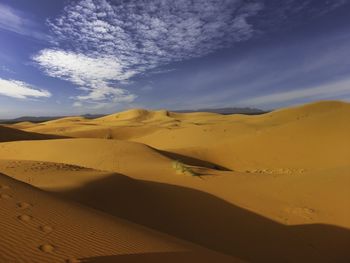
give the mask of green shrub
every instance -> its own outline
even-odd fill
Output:
[[[193,176],[198,176],[200,175],[195,172],[189,167],[185,164],[177,160],[172,162],[172,166],[176,171],[176,173],[181,174],[187,174]]]

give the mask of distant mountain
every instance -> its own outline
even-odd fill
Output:
[[[0,120],[0,123],[7,124],[17,123],[22,122],[27,122],[25,121],[36,123],[42,122],[59,119],[62,118],[67,117],[69,116],[42,116],[38,117],[30,116],[25,116],[21,117],[13,119],[8,119]],[[81,116],[88,119],[92,119],[102,117],[106,115],[98,114],[86,114]]]
[[[233,107],[229,107],[227,108],[206,108],[194,110],[178,110],[173,112],[177,112],[182,113],[201,112],[208,112],[222,114],[226,115],[231,114],[239,114],[252,115],[256,115],[263,114],[268,112],[270,111],[264,111],[260,109],[254,108],[247,108],[249,107],[243,108]]]
[[[103,117],[107,115],[105,114],[87,114],[83,115],[80,115],[83,117],[87,119],[93,119]]]
[[[8,119],[0,120],[0,123],[4,123],[9,124],[13,123],[26,122],[24,121],[33,122],[35,123],[42,122],[57,119],[64,117],[62,116],[50,116],[52,117],[46,116],[37,117],[29,116],[25,116],[21,117],[13,119]]]

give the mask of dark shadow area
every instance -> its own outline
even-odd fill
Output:
[[[115,174],[68,192],[61,192],[60,195],[67,197],[86,205],[105,212],[171,235],[232,256],[250,262],[350,262],[350,230],[334,226],[320,224],[289,226],[284,225],[229,203],[210,194],[193,189],[160,183],[135,180],[123,175]],[[117,260],[116,262],[130,262]],[[142,259],[140,262],[147,262]]]
[[[157,151],[163,155],[171,159],[180,161],[181,162],[188,165],[195,166],[199,166],[217,170],[224,171],[232,171],[231,169],[221,166],[211,162],[202,160],[184,155],[167,151],[155,149]]]
[[[214,256],[200,254],[195,252],[165,252],[163,253],[152,253],[138,254],[122,255],[106,256],[90,258],[80,259],[82,263],[153,263],[157,262],[172,263],[193,263],[197,262],[206,263],[226,263],[240,262],[235,260],[230,257],[220,256],[218,254],[212,255]]]
[[[225,115],[241,114],[244,115],[259,115],[271,112],[259,109],[246,107],[244,108],[240,108],[230,107],[228,108],[217,108],[215,109],[207,108],[195,110],[176,110],[172,112],[183,113],[187,113],[204,112],[215,113]]]
[[[13,128],[6,127],[0,125],[0,142],[20,141],[29,140],[38,140],[59,139],[65,139],[70,137],[61,136],[57,135],[43,134],[31,132],[28,132]]]

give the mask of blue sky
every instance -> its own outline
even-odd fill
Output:
[[[90,113],[108,113],[134,107],[156,109],[193,109],[207,107],[249,106],[270,109],[323,99],[350,100],[350,0],[344,0],[176,0],[94,0],[58,1],[36,0],[0,0],[0,119],[26,115],[66,115]]]

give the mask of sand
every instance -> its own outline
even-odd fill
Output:
[[[348,245],[350,241],[349,171],[350,141],[350,104],[336,101],[322,101],[256,116],[191,113],[185,114],[137,109],[114,114],[90,121],[80,117],[72,117],[36,124],[21,124],[3,128],[7,131],[0,134],[0,172],[7,175],[3,178],[33,194],[40,193],[42,202],[46,205],[40,213],[49,220],[62,225],[68,224],[66,228],[72,238],[58,237],[52,241],[29,247],[12,238],[18,230],[5,234],[11,246],[18,246],[39,262],[59,262],[70,256],[76,259],[90,258],[94,262],[155,262],[173,262],[197,260],[201,262],[235,262],[239,260],[251,262],[346,262],[350,260]],[[67,207],[79,207],[79,213],[91,213],[83,217],[96,218],[93,226],[100,235],[94,242],[84,239],[85,233],[80,224],[82,215],[71,213],[65,217],[51,218],[62,202]],[[15,209],[30,209],[33,202],[28,198],[9,208],[12,214],[7,224],[16,226],[17,222],[31,222],[40,215],[26,214],[20,220]],[[136,251],[123,251],[113,244],[100,249],[100,244],[111,238],[104,232],[116,232],[121,243],[141,243]],[[96,247],[92,253],[69,250],[70,241],[81,235],[84,242]],[[120,229],[137,230],[141,228],[144,236],[129,236]],[[150,250],[147,246],[149,235],[158,237],[152,247],[159,251]],[[15,258],[21,263],[22,257],[11,250],[7,258]],[[122,228],[102,220],[124,222]],[[4,190],[2,200],[13,200]],[[55,256],[44,259],[39,252]],[[6,251],[10,248],[0,244],[0,251]],[[56,253],[61,246],[62,254]],[[162,248],[170,243],[168,250]]]
[[[234,262],[234,258],[229,258],[156,232],[77,204],[48,193],[0,174],[1,191],[0,206],[1,225],[0,230],[2,240],[0,247],[0,262],[138,262],[128,259],[128,255],[136,255],[143,254],[151,256],[165,260],[173,254],[180,257],[187,262],[193,262],[190,260],[212,260],[217,259],[224,262]],[[108,261],[105,256],[111,256]]]

